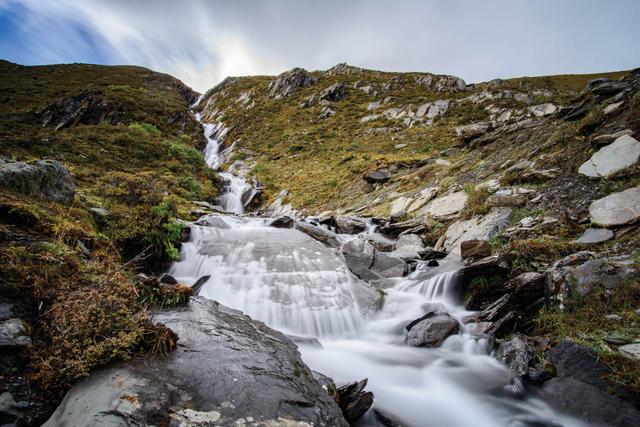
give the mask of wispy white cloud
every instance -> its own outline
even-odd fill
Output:
[[[468,0],[437,1],[329,0],[324,1],[250,0],[237,1],[207,0],[176,1],[164,0],[20,0],[20,7],[29,9],[23,24],[29,48],[35,59],[45,62],[84,61],[88,50],[99,48],[103,62],[138,64],[175,75],[198,90],[204,91],[228,75],[273,74],[298,65],[311,69],[326,68],[343,61],[366,67],[398,71],[419,70],[460,75],[468,81],[523,75],[600,71],[638,66],[640,31],[640,2],[633,0],[610,0],[605,7],[595,0],[541,0],[534,2],[503,0],[482,1]],[[0,0],[0,11],[19,3],[15,0]]]

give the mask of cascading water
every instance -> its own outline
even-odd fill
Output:
[[[225,211],[240,214],[244,213],[244,197],[251,189],[251,185],[243,178],[227,172],[220,172],[219,174],[223,180],[227,183],[225,189],[219,200],[220,205]],[[207,144],[204,153],[205,160],[210,168],[217,170],[221,164],[220,145],[218,137],[221,131],[224,132],[222,123],[215,124],[203,123],[200,113],[196,113],[195,118],[203,127],[204,135],[207,141]],[[199,104],[200,98],[194,105]]]
[[[439,348],[416,348],[404,344],[405,325],[433,309],[448,313],[462,325],[470,314],[456,297],[456,267],[427,278],[421,267],[405,279],[399,279],[384,292],[384,302],[380,309],[380,293],[352,276],[340,258],[331,250],[297,230],[269,227],[267,218],[220,215],[206,218],[192,229],[191,240],[182,247],[181,260],[172,266],[171,273],[181,282],[191,284],[204,275],[212,276],[201,289],[201,295],[242,311],[274,328],[289,334],[318,338],[323,346],[299,344],[303,358],[310,367],[331,377],[338,383],[369,378],[368,388],[375,393],[374,407],[391,415],[405,426],[464,427],[527,426],[526,420],[550,420],[548,425],[583,426],[580,422],[556,413],[539,398],[516,396],[509,389],[510,376],[506,367],[492,357],[488,340],[463,325],[457,335],[449,336]],[[229,179],[228,196],[220,199],[225,209],[239,213],[243,211],[240,191],[247,186]],[[214,126],[204,125],[208,141],[207,161],[213,167],[220,166]],[[357,424],[363,426],[381,426],[370,410]]]

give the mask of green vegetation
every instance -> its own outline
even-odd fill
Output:
[[[133,277],[133,270],[157,271],[180,254],[176,245],[184,238],[185,225],[180,219],[190,219],[194,200],[213,200],[219,193],[219,182],[215,173],[208,168],[200,151],[202,140],[201,127],[191,116],[182,92],[187,89],[174,78],[137,67],[106,67],[78,64],[27,68],[0,61],[0,153],[21,162],[47,158],[59,160],[72,172],[76,186],[75,202],[69,207],[0,189],[0,274],[2,295],[24,302],[26,310],[33,312],[33,349],[30,360],[31,387],[47,391],[54,399],[72,383],[100,365],[138,355],[169,351],[175,346],[176,338],[168,329],[150,322],[145,308],[151,304],[170,305],[185,302],[191,289],[141,286]],[[117,115],[117,120],[81,121],[55,131],[56,122],[42,126],[43,112],[52,111],[53,116],[59,115],[58,105],[86,93],[100,101],[101,114],[108,119]],[[106,208],[107,216],[91,215],[89,208]]]
[[[547,154],[557,148],[578,153],[585,151],[583,138],[577,133],[577,124],[558,121],[528,136],[524,143],[514,144],[516,134],[506,132],[489,145],[476,150],[465,150],[455,131],[456,126],[490,120],[489,114],[483,105],[464,100],[471,92],[438,92],[416,82],[417,73],[390,73],[368,70],[359,70],[345,74],[332,74],[320,71],[312,73],[316,80],[314,84],[296,90],[292,95],[280,100],[270,98],[268,86],[273,77],[263,76],[236,78],[212,95],[215,107],[203,112],[206,121],[222,120],[231,129],[226,138],[227,142],[236,141],[237,153],[231,160],[247,160],[253,168],[253,173],[265,187],[267,202],[284,189],[290,190],[290,203],[296,208],[307,208],[313,211],[346,208],[368,204],[372,195],[361,179],[362,174],[375,168],[401,166],[407,169],[407,174],[394,184],[394,190],[400,192],[411,191],[433,185],[445,190],[454,184],[477,184],[479,171],[486,177],[492,169],[501,174],[499,166],[507,159],[522,159],[535,149]],[[542,89],[551,91],[552,96],[538,95],[536,100],[567,104],[583,90],[590,79],[603,76],[618,79],[626,72],[592,75],[573,75],[510,79],[502,82],[498,89],[524,93]],[[367,115],[378,114],[390,108],[410,108],[414,113],[421,104],[446,98],[452,101],[450,111],[429,126],[418,124],[407,127],[402,119],[392,120],[381,116],[364,124],[361,119]],[[320,104],[306,108],[300,105],[304,99],[339,81],[347,85],[347,97],[330,105],[337,113],[326,119],[318,118],[324,106]],[[525,115],[528,104],[505,97],[491,100],[493,107],[521,109]],[[451,147],[460,147],[459,151],[446,158],[453,163],[450,167],[436,166],[425,160],[434,160]],[[520,173],[514,171],[502,181],[509,184],[520,182]],[[251,93],[251,106],[237,101],[242,93]],[[362,86],[372,86],[377,95],[368,94],[361,90]],[[562,162],[560,158],[549,157],[549,167]],[[368,111],[368,104],[374,101],[382,102],[379,107]],[[367,213],[381,213],[380,206],[371,206]],[[478,170],[477,166],[483,160],[486,170]],[[214,111],[223,111],[219,116],[207,116]],[[582,157],[574,155],[571,161],[583,161]],[[484,210],[481,203],[471,209]],[[479,84],[480,91],[487,84]]]

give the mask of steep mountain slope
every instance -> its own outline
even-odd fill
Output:
[[[462,253],[470,259],[493,254],[493,261],[472,270],[466,285],[467,309],[488,311],[475,320],[483,327],[489,317],[504,337],[514,330],[541,337],[535,346],[542,352],[550,342],[566,338],[588,346],[613,367],[613,380],[640,391],[640,362],[617,348],[635,341],[639,332],[640,285],[637,274],[640,212],[640,141],[640,70],[591,75],[528,77],[468,85],[455,77],[416,73],[388,73],[361,69],[341,64],[325,71],[292,70],[275,77],[230,78],[206,93],[198,105],[206,122],[217,123],[216,136],[227,149],[227,164],[222,167],[252,177],[263,187],[261,210],[273,215],[319,215],[313,220],[347,233],[359,224],[357,216],[375,216],[385,235],[418,234],[431,257],[440,251]],[[505,303],[516,287],[541,285],[540,278],[547,278],[541,295],[513,312],[513,303]],[[373,242],[378,253],[390,250]],[[506,271],[498,260],[509,260]],[[354,259],[365,255],[346,252]],[[491,272],[479,273],[489,264]],[[525,281],[533,277],[538,285]]]
[[[221,133],[225,146],[234,146],[232,160],[242,160],[252,168],[252,172],[265,187],[267,201],[271,201],[283,190],[289,190],[288,199],[295,209],[306,208],[316,212],[327,209],[355,209],[366,207],[365,212],[389,214],[389,193],[401,193],[438,185],[442,194],[455,184],[462,185],[489,178],[502,178],[505,162],[523,160],[535,149],[533,156],[546,158],[538,161],[538,168],[549,169],[565,164],[562,153],[568,153],[571,160],[578,164],[588,158],[590,147],[580,130],[583,113],[569,121],[559,119],[556,108],[570,105],[581,93],[589,80],[598,77],[621,78],[629,73],[624,72],[595,75],[558,76],[514,79],[467,86],[459,78],[421,73],[388,73],[361,69],[341,64],[329,70],[312,72],[296,69],[277,77],[230,78],[207,93],[199,105],[208,122],[222,121]],[[374,188],[361,178],[365,172],[382,168],[391,173],[390,184]],[[615,112],[614,117],[627,114],[627,105]],[[548,112],[535,106],[554,104]],[[598,103],[594,101],[585,107],[586,113]],[[615,124],[607,123],[608,128],[615,128]]]
[[[173,347],[175,337],[149,321],[144,307],[157,296],[145,292],[133,279],[133,269],[155,272],[179,253],[174,245],[184,236],[184,226],[177,218],[192,219],[193,200],[212,200],[218,195],[218,177],[207,167],[202,155],[202,129],[188,109],[198,95],[175,78],[138,67],[109,67],[79,64],[27,67],[1,61],[0,68],[0,302],[3,332],[10,323],[27,335],[15,341],[2,341],[0,378],[15,399],[32,402],[21,423],[39,426],[70,383],[106,362]]]

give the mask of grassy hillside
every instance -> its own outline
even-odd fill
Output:
[[[508,132],[498,138],[486,152],[466,149],[454,131],[457,126],[490,120],[489,107],[503,110],[511,109],[525,117],[529,106],[547,102],[565,105],[582,91],[589,80],[598,77],[620,78],[628,73],[621,72],[592,75],[569,75],[513,79],[476,85],[460,91],[440,90],[420,84],[417,80],[429,74],[380,72],[347,67],[345,71],[317,71],[310,74],[316,81],[308,86],[299,88],[283,99],[275,99],[269,95],[269,84],[275,77],[247,77],[231,79],[216,90],[210,91],[200,105],[209,121],[221,121],[231,129],[225,139],[227,146],[236,141],[235,154],[231,160],[245,160],[253,166],[253,173],[266,187],[267,199],[273,199],[283,188],[290,191],[289,200],[295,208],[307,208],[313,211],[363,206],[375,198],[361,179],[363,172],[382,167],[395,167],[415,174],[404,174],[392,188],[396,192],[409,191],[432,182],[447,187],[455,183],[463,184],[472,180],[467,174],[477,174],[476,164],[479,157],[504,156],[504,151],[495,152],[495,148],[509,144],[509,158],[519,158],[526,149],[540,145],[555,132],[559,132],[566,141],[577,136],[578,124],[554,123],[552,128],[540,129],[541,134],[527,136],[531,147],[512,147],[511,140],[517,132]],[[415,124],[410,127],[403,124],[403,119],[392,119],[381,116],[363,124],[361,118],[395,108],[416,112],[420,105],[437,100],[451,100],[451,109],[445,115],[435,118],[432,125]],[[324,119],[319,117],[326,105],[320,104],[305,108],[300,106],[304,100],[330,86],[343,81],[347,87],[344,99],[326,104],[336,114]],[[468,98],[491,87],[498,91],[531,95],[527,103],[514,99],[496,99],[486,102],[472,102]],[[434,159],[445,156],[454,164],[449,169],[433,165]],[[366,108],[373,102],[380,102],[380,106],[372,110]],[[373,92],[367,93],[362,87],[371,87]],[[384,208],[371,212],[385,213]],[[489,170],[480,173],[490,174]]]
[[[178,219],[192,219],[193,200],[214,200],[220,187],[216,174],[206,166],[201,151],[204,142],[200,125],[193,119],[188,108],[198,95],[175,78],[138,67],[110,67],[80,64],[26,67],[2,61],[0,68],[0,155],[13,160],[29,162],[45,158],[58,160],[69,169],[77,186],[73,204],[65,205],[13,192],[11,188],[0,189],[0,301],[14,302],[20,315],[31,320],[33,344],[31,352],[0,368],[1,382],[11,385],[14,398],[35,402],[26,424],[38,425],[50,406],[71,382],[87,374],[95,367],[113,360],[160,351],[176,344],[166,329],[151,324],[146,313],[149,298],[133,280],[134,271],[156,272],[178,255],[177,245],[184,236],[184,227]],[[89,211],[94,208],[103,209],[101,216]],[[127,262],[142,253],[135,263]]]

